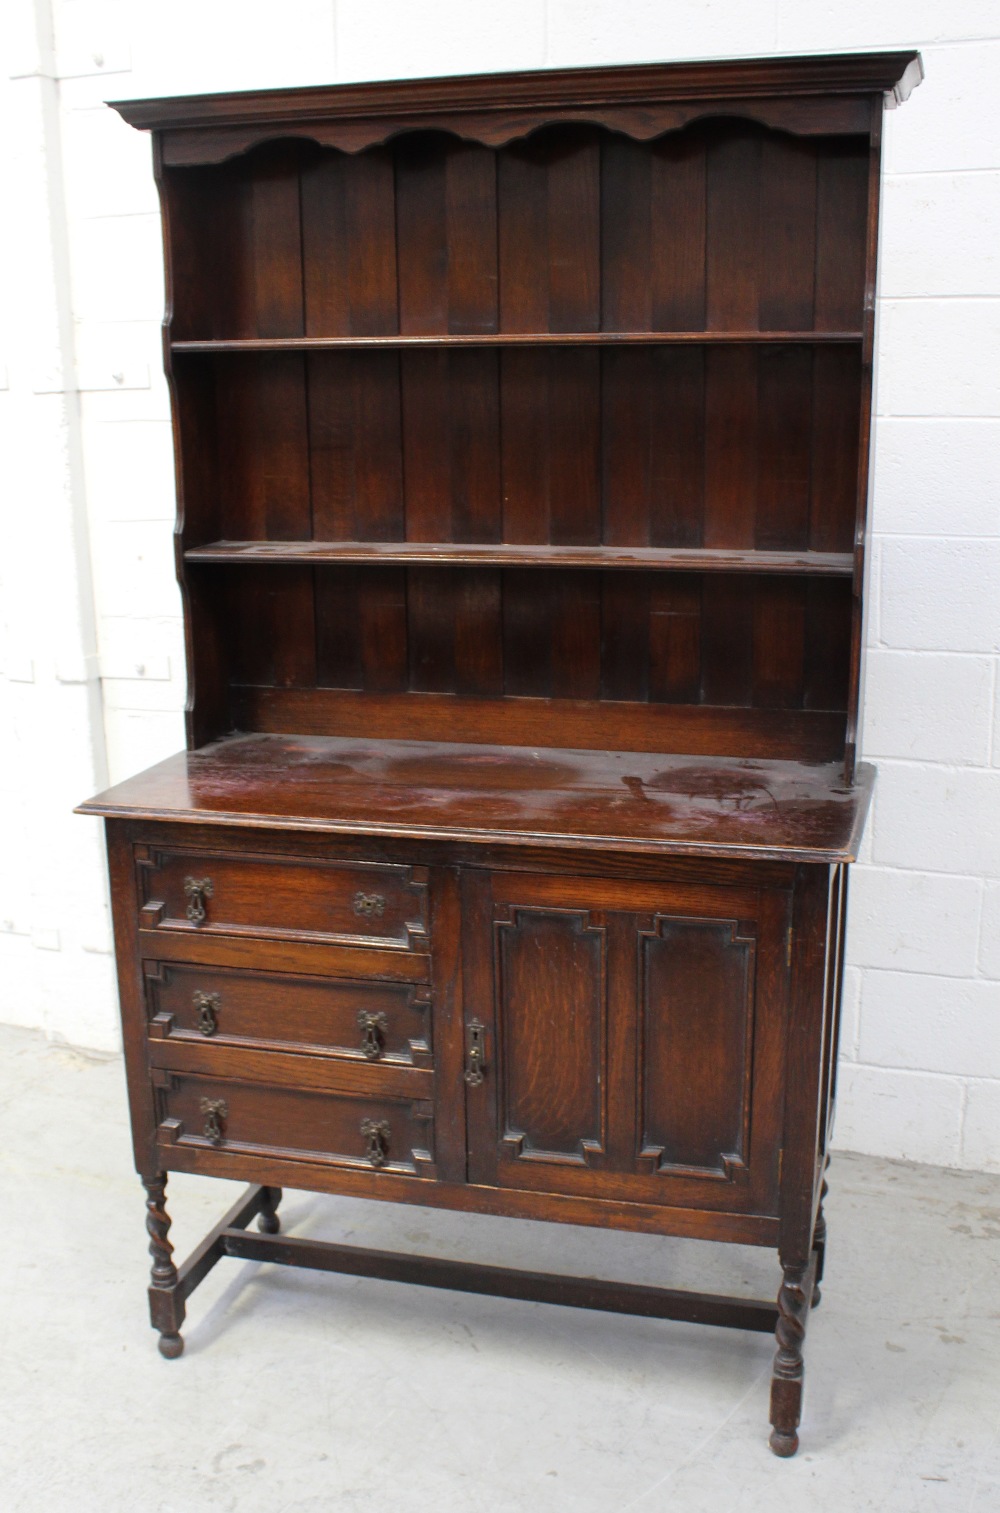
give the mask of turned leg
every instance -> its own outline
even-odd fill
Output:
[[[159,1173],[150,1179],[142,1178],[147,1197],[146,1227],[150,1238],[149,1250],[152,1260],[150,1284],[148,1292],[152,1326],[160,1332],[159,1351],[165,1358],[175,1358],[181,1355],[184,1343],[179,1331],[185,1315],[185,1304],[177,1289],[178,1272],[173,1262],[173,1246],[167,1238],[171,1223],[165,1207],[166,1173]]]
[[[816,1253],[815,1283],[812,1296],[811,1305],[814,1309],[821,1301],[820,1283],[823,1278],[827,1231],[824,1209],[824,1201],[829,1191],[825,1175],[821,1187],[820,1199],[814,1235],[813,1248]],[[830,1162],[827,1157],[827,1167]]]
[[[776,1455],[786,1457],[794,1455],[799,1445],[797,1429],[800,1421],[804,1369],[803,1352],[807,1313],[806,1293],[807,1263],[783,1266],[783,1279],[777,1300],[778,1318],[776,1329],[777,1349],[773,1365],[770,1420],[772,1427],[769,1446]]]
[[[275,1234],[280,1231],[280,1222],[276,1211],[282,1198],[282,1189],[273,1187],[262,1187],[260,1194],[260,1206],[258,1220],[258,1228],[262,1233]]]

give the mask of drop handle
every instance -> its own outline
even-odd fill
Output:
[[[197,1012],[197,1023],[199,1031],[206,1037],[214,1036],[218,1028],[218,1016],[221,1006],[221,998],[219,993],[209,993],[199,990],[194,993],[193,998],[194,1007]]]
[[[203,1134],[205,1138],[215,1145],[221,1144],[225,1137],[225,1122],[228,1118],[228,1104],[223,1100],[217,1099],[201,1098],[200,1108],[204,1118]]]
[[[485,1025],[475,1017],[467,1027],[466,1067],[463,1080],[470,1086],[477,1086],[482,1084],[484,1080],[485,1058]]]
[[[361,1010],[358,1015],[358,1026],[361,1032],[361,1048],[365,1058],[372,1061],[380,1059],[383,1053],[388,1022],[386,1013]]]
[[[364,1119],[360,1127],[361,1133],[366,1143],[366,1157],[373,1168],[378,1169],[387,1164],[389,1153],[390,1127],[387,1120]]]
[[[205,924],[207,918],[206,899],[213,897],[214,887],[211,877],[199,879],[192,876],[186,876],[182,887],[187,898],[186,917],[197,929]]]

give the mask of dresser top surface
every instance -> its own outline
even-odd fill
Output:
[[[824,863],[854,860],[874,786],[874,768],[861,764],[854,787],[845,787],[841,765],[614,752],[347,738],[253,734],[232,736],[192,752],[182,752],[86,802],[78,812],[108,817],[461,842]]]

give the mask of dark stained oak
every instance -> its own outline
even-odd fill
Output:
[[[370,351],[487,347],[549,347],[645,345],[778,344],[842,344],[863,341],[863,331],[793,331],[723,330],[679,331],[654,329],[642,331],[608,330],[597,332],[495,332],[488,334],[393,334],[374,336],[318,336],[266,338],[181,339],[170,343],[174,354],[195,354],[277,352]]]
[[[188,549],[184,554],[188,563],[368,563],[388,565],[457,565],[673,569],[682,572],[712,571],[810,576],[854,576],[854,554],[847,552],[829,552],[602,546],[495,543],[315,541],[290,542],[254,540],[248,541],[219,541]]]
[[[173,757],[82,805],[79,812],[111,817],[409,838],[620,850],[636,853],[836,862],[854,860],[871,796],[875,770],[864,765],[854,787],[846,787],[836,764],[809,766],[800,763],[663,757],[655,754],[250,735]],[[419,915],[419,888],[410,902],[396,904],[402,869],[296,866],[259,862],[250,867],[186,849],[180,832],[178,853],[149,874],[150,898],[176,897],[177,916],[164,915],[161,927],[187,928],[179,882],[185,868],[221,874],[216,893],[206,904],[206,930],[246,930],[246,910],[257,906],[262,934],[284,934],[297,887],[302,887],[301,934],[322,937],[318,916],[326,912],[325,932],[339,932],[338,906],[349,919],[349,900],[359,888],[386,893],[384,913],[371,919],[357,918],[349,928],[372,939],[405,935],[402,914]]]
[[[124,120],[150,131],[164,223],[167,301],[163,338],[177,461],[176,566],[182,593],[188,680],[187,749],[79,807],[105,818],[132,1134],[152,1260],[149,1310],[163,1356],[180,1357],[186,1300],[220,1259],[231,1257],[776,1334],[769,1440],[778,1457],[798,1449],[806,1329],[826,1257],[825,1180],[835,1102],[848,869],[860,846],[875,773],[855,759],[862,681],[882,116],[922,79],[919,55],[900,52],[533,72],[118,102]],[[776,1303],[398,1255],[280,1234],[281,1187],[777,1249]],[[174,1170],[254,1184],[179,1267],[173,1258],[165,1183]]]

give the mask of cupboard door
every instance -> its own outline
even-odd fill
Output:
[[[763,1211],[776,1205],[780,1138],[783,1024],[787,999],[788,895],[782,891],[724,884],[656,883],[496,874],[466,878],[466,1045],[482,1047],[467,1088],[470,1180],[527,1189],[745,1211]]]

